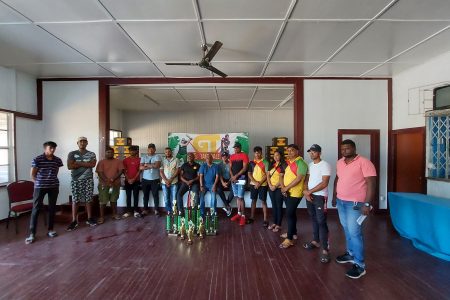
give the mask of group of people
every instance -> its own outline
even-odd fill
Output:
[[[261,201],[263,213],[263,226],[274,232],[282,230],[283,202],[286,207],[287,231],[280,235],[284,240],[279,246],[284,249],[294,246],[297,239],[297,208],[301,200],[305,198],[313,229],[313,239],[302,244],[306,250],[320,249],[319,261],[326,264],[330,261],[327,218],[328,187],[331,176],[331,165],[321,159],[322,148],[315,143],[307,150],[312,161],[307,165],[299,153],[299,147],[293,143],[287,147],[288,159],[284,160],[284,153],[276,151],[270,164],[262,155],[262,147],[253,147],[253,161],[242,150],[242,145],[238,142],[233,145],[234,153],[222,152],[220,164],[213,163],[213,156],[209,153],[201,165],[196,162],[193,153],[187,153],[187,161],[183,165],[178,158],[174,157],[170,148],[165,148],[165,157],[158,155],[154,144],[148,144],[147,154],[139,157],[139,147],[130,146],[130,156],[123,160],[115,159],[113,149],[107,146],[104,159],[97,163],[96,154],[87,150],[88,139],[80,136],[77,141],[78,149],[69,153],[66,166],[71,170],[72,220],[66,231],[72,231],[78,227],[78,207],[80,202],[86,202],[87,223],[90,227],[105,222],[105,206],[110,203],[114,220],[132,216],[139,218],[149,214],[150,191],[154,201],[154,214],[160,216],[159,205],[159,189],[161,185],[166,213],[172,214],[172,203],[180,213],[184,210],[184,196],[188,191],[188,205],[195,207],[199,206],[202,217],[206,214],[205,204],[206,194],[210,193],[210,214],[216,214],[217,205],[216,194],[222,199],[227,216],[242,226],[254,223],[257,200]],[[376,187],[376,169],[368,159],[356,154],[356,144],[350,140],[344,140],[340,146],[342,158],[337,161],[332,206],[337,206],[340,221],[345,233],[347,251],[334,259],[338,263],[354,263],[346,273],[349,278],[359,278],[365,274],[364,248],[361,217],[369,214]],[[54,155],[57,145],[53,142],[45,142],[43,153],[32,160],[31,177],[35,184],[34,201],[30,224],[30,234],[24,241],[28,244],[35,242],[37,220],[44,196],[48,194],[49,219],[47,236],[52,237],[58,236],[53,228],[56,203],[59,190],[58,171],[63,165],[62,160]],[[93,173],[94,166],[99,179],[98,192],[100,207],[100,217],[95,221],[92,215],[92,202],[94,187]],[[124,174],[127,210],[121,217],[117,212],[117,201],[119,197],[122,178]],[[251,205],[250,216],[246,218],[244,195],[248,183],[250,191]],[[272,201],[272,225],[268,222],[267,193]],[[235,198],[237,203],[237,213],[232,217],[231,202]],[[143,210],[139,208],[139,189],[143,190]],[[229,190],[229,195],[225,195],[225,190]]]

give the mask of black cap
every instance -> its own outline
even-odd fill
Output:
[[[234,148],[242,148],[242,147],[241,143],[237,142],[236,141],[233,147]]]
[[[317,152],[321,152],[321,148],[318,144],[314,144],[306,151],[308,152],[312,151]]]

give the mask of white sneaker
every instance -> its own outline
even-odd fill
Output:
[[[128,212],[127,211],[124,215],[123,213],[123,218],[127,218],[131,216],[132,215]]]
[[[137,218],[142,218],[142,215],[138,212],[134,212],[134,217]]]
[[[28,238],[25,239],[25,244],[30,244],[34,242],[35,241],[35,237],[34,234],[30,234]]]
[[[57,235],[56,231],[49,231],[47,234],[48,237],[53,238],[57,236]]]

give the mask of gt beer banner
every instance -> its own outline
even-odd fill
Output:
[[[174,156],[185,162],[187,161],[187,153],[193,152],[196,160],[204,160],[209,152],[213,155],[214,160],[221,160],[221,153],[228,152],[231,156],[234,152],[233,146],[236,141],[242,144],[242,151],[248,154],[249,148],[249,144],[248,133],[244,132],[242,133],[230,133],[208,134],[180,133],[168,133],[168,145],[172,150]]]

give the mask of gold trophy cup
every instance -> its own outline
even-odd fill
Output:
[[[188,232],[187,236],[188,234],[188,239],[187,243],[188,245],[192,245],[193,244],[194,232],[195,227],[193,222],[191,221],[189,221],[189,227]]]
[[[182,217],[181,222],[180,235],[180,239],[183,240],[185,239],[186,233],[185,223],[185,219],[186,218]]]

